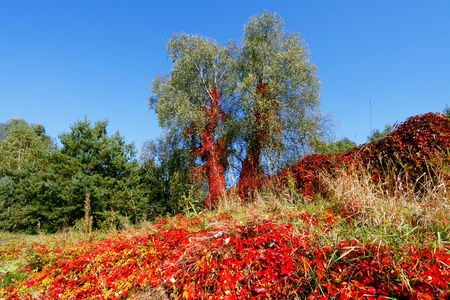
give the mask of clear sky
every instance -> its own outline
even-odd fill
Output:
[[[322,82],[321,110],[331,114],[340,127],[335,132],[337,138],[347,137],[359,144],[366,142],[371,127],[382,130],[386,124],[405,121],[410,116],[430,112],[441,112],[450,102],[450,0],[418,1],[402,1],[388,0],[366,1],[355,0],[265,1],[228,0],[224,1],[139,1],[95,0],[35,1],[1,0],[0,9],[0,123],[13,118],[22,118],[31,123],[43,123],[49,135],[55,138],[77,120],[86,116],[93,121],[109,119],[108,133],[120,132],[128,143],[134,142],[139,151],[144,142],[161,134],[156,115],[147,109],[147,98],[151,95],[150,84],[157,75],[170,72],[171,62],[167,59],[166,44],[172,33],[183,32],[211,37],[224,45],[229,38],[241,42],[244,26],[251,15],[260,15],[265,9],[279,14],[285,21],[285,30],[300,33],[310,49],[312,62],[318,66],[318,72]],[[370,121],[369,98],[371,103],[372,125]]]

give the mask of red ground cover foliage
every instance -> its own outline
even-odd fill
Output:
[[[86,242],[50,249],[43,245],[36,245],[35,270],[23,285],[0,289],[0,299],[132,299],[137,292],[157,286],[163,287],[169,299],[385,299],[392,297],[399,299],[448,299],[450,295],[450,248],[432,248],[426,243],[419,247],[415,246],[405,247],[402,253],[396,253],[396,258],[389,247],[378,244],[365,244],[356,240],[320,247],[314,242],[318,236],[296,231],[289,221],[301,220],[310,226],[323,226],[325,230],[336,225],[336,216],[329,210],[322,218],[313,217],[306,212],[284,216],[286,223],[279,223],[276,219],[268,220],[256,219],[246,224],[240,224],[225,214],[216,216],[216,220],[227,221],[228,225],[219,228],[190,231],[191,227],[200,224],[204,219],[188,219],[180,215],[171,220],[171,226],[167,226],[167,220],[154,226],[158,231],[128,238],[122,234],[113,239],[97,242]]]
[[[319,175],[322,172],[332,173],[336,169],[364,166],[371,172],[373,180],[384,182],[393,175],[401,177],[403,181],[418,182],[434,177],[429,168],[430,163],[436,163],[443,152],[448,156],[450,144],[450,120],[446,116],[436,113],[427,113],[427,114],[411,117],[403,123],[397,126],[395,130],[385,138],[373,143],[367,144],[354,148],[343,154],[336,154],[328,156],[314,154],[306,157],[296,164],[279,172],[272,177],[255,179],[246,186],[244,182],[238,186],[240,195],[246,195],[255,189],[267,184],[277,187],[285,187],[290,177],[294,179],[296,187],[305,197],[310,198],[317,194],[328,195],[327,190]],[[429,177],[423,177],[425,173]],[[416,186],[420,188],[420,184]]]

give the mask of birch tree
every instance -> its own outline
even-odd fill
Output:
[[[302,39],[298,33],[290,33],[284,29],[284,21],[275,13],[264,12],[261,16],[252,17],[244,29],[243,45],[239,57],[239,91],[241,99],[242,123],[240,135],[246,145],[246,156],[243,162],[240,177],[239,186],[243,188],[250,185],[259,177],[264,176],[264,168],[272,172],[288,166],[300,160],[302,156],[311,153],[311,142],[322,135],[326,118],[320,111],[319,94],[321,83],[317,75],[317,67],[311,62],[310,53]]]
[[[219,198],[225,193],[225,172],[227,165],[226,152],[231,137],[227,129],[227,121],[230,120],[232,107],[230,90],[234,69],[233,48],[218,45],[214,40],[195,35],[179,34],[173,35],[167,45],[168,53],[173,62],[170,74],[159,75],[153,82],[152,87],[153,96],[149,100],[149,107],[155,109],[161,126],[171,134],[176,134],[182,136],[190,142],[192,153],[203,162],[192,171],[200,178],[206,178],[209,184],[209,194],[205,202],[205,207],[211,208],[215,207]]]

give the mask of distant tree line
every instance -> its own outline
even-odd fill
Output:
[[[92,217],[94,228],[118,228],[127,222],[135,223],[161,216],[173,215],[188,210],[203,208],[203,201],[209,193],[207,183],[194,179],[198,161],[184,138],[166,135],[162,138],[158,138],[143,145],[140,158],[135,157],[137,152],[133,144],[126,144],[119,132],[111,135],[107,133],[108,121],[99,121],[94,124],[86,118],[76,122],[70,126],[70,131],[59,134],[60,148],[48,134],[42,124],[30,124],[22,119],[12,119],[4,123],[0,123],[0,230],[35,232],[39,231],[52,232],[77,225],[86,216],[86,200],[89,204],[88,212]]]
[[[134,145],[125,143],[124,139],[118,132],[108,136],[106,128],[109,121],[100,121],[93,124],[87,119],[75,122],[70,128],[70,132],[64,132],[58,136],[62,145],[59,149],[53,140],[45,132],[44,126],[37,124],[30,124],[21,119],[13,119],[0,124],[0,230],[35,232],[39,230],[50,232],[73,226],[86,215],[85,201],[89,200],[89,213],[93,218],[93,228],[105,228],[118,227],[127,222],[134,223],[157,216],[182,212],[182,199],[187,196],[189,157],[184,153],[167,148],[167,144],[160,141],[150,142],[145,146],[140,164],[136,156]]]

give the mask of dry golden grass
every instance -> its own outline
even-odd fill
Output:
[[[129,299],[138,300],[146,300],[150,299],[155,300],[168,300],[169,298],[166,292],[162,286],[157,286],[159,287],[151,287],[134,292],[130,293],[129,298]]]
[[[420,181],[405,183],[400,175],[391,175],[389,186],[384,182],[374,183],[368,171],[362,167],[356,170],[347,171],[343,169],[333,176],[324,173],[323,178],[332,194],[331,200],[337,202],[344,214],[356,221],[355,225],[364,226],[369,222],[373,225],[380,225],[384,223],[395,224],[411,223],[415,225],[426,226],[431,226],[443,220],[448,219],[450,215],[449,186],[446,180],[446,174],[442,172],[445,168],[435,167],[433,174],[438,175],[428,179],[425,173]],[[419,190],[417,184],[421,185]]]

